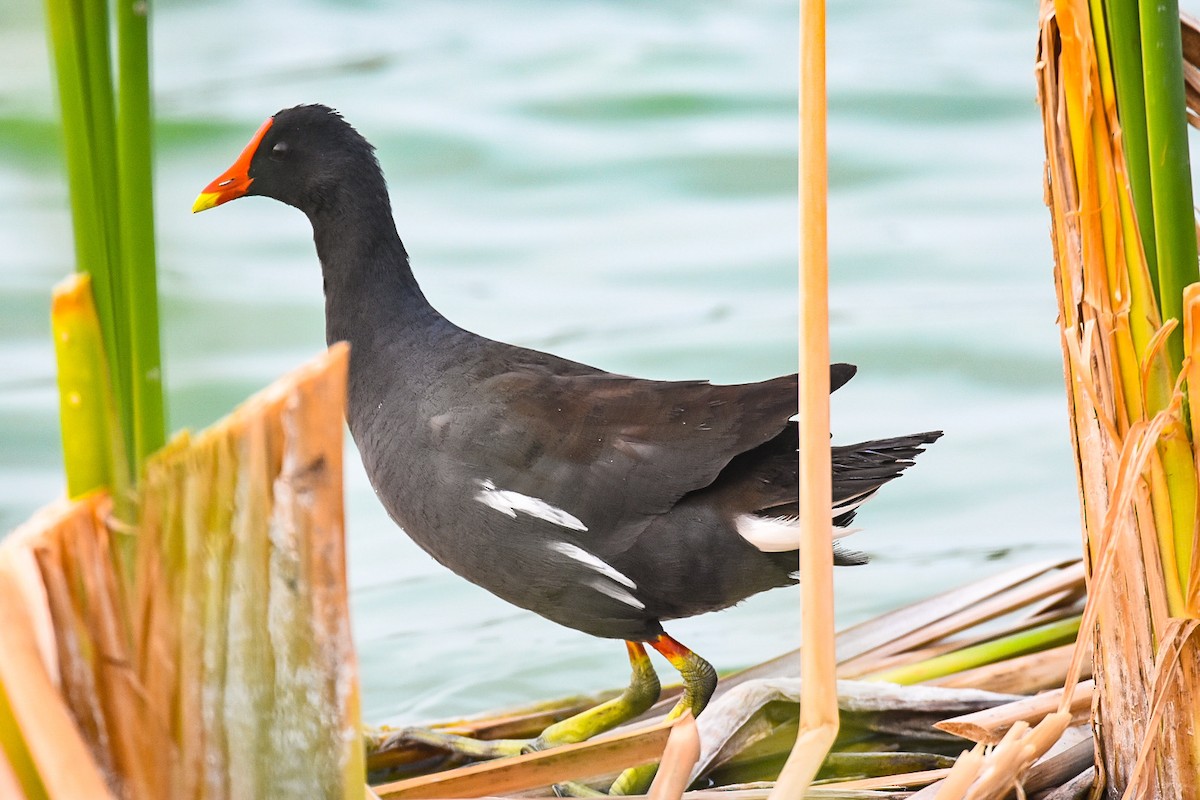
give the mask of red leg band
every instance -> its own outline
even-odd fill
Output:
[[[649,643],[673,665],[677,670],[681,669],[688,659],[694,655],[692,651],[684,645],[668,635],[663,633]]]

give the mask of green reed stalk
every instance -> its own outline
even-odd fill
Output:
[[[105,223],[103,186],[98,185],[102,174],[92,166],[97,158],[93,146],[87,84],[88,63],[81,15],[73,14],[67,3],[49,0],[46,6],[49,37],[58,86],[60,112],[66,144],[65,155],[70,190],[76,258],[79,264],[106,265],[109,259],[108,227]],[[112,304],[105,285],[94,287],[100,297],[97,304],[105,317]]]
[[[1137,4],[1139,13],[1151,193],[1153,204],[1153,225],[1157,264],[1160,308],[1164,320],[1173,318],[1182,322],[1184,287],[1200,279],[1200,269],[1197,265],[1197,248],[1188,145],[1179,7],[1177,0]],[[1182,324],[1169,337],[1167,348],[1173,376],[1178,374],[1183,354]]]
[[[1107,22],[1107,35],[1098,30],[1095,36],[1098,48],[1103,41],[1110,50],[1113,74],[1127,171],[1133,198],[1135,214],[1149,272],[1156,296],[1159,291],[1152,196],[1141,42],[1137,0],[1105,0],[1103,17]],[[1094,22],[1102,18],[1093,4],[1092,18]]]
[[[107,3],[76,0],[46,0],[49,37],[57,77],[74,225],[77,269],[90,273],[117,416],[118,441],[125,452],[118,462],[127,472],[118,483],[128,487],[146,455],[160,447],[165,439],[152,218],[148,33],[144,3],[122,0],[115,7],[118,79],[115,84],[110,44],[114,22]],[[80,475],[87,469],[67,465],[68,474]]]
[[[920,662],[905,665],[866,676],[864,680],[889,682],[903,684],[914,684],[936,679],[968,669],[995,663],[1021,655],[1051,648],[1075,641],[1079,630],[1081,618],[1077,616],[1051,623],[930,658]]]
[[[149,72],[148,4],[125,0],[117,3],[116,18],[118,50],[118,114],[116,122],[120,216],[121,268],[129,341],[130,367],[128,376],[132,406],[132,429],[134,457],[138,464],[164,445],[166,427],[162,387],[152,181],[152,103]]]
[[[1139,361],[1146,359],[1145,348],[1154,336],[1152,318],[1183,320],[1183,289],[1198,278],[1197,254],[1192,207],[1178,6],[1151,8],[1134,0],[1103,0],[1108,27],[1096,24],[1099,0],[1090,0],[1102,88],[1108,103],[1115,95],[1125,161],[1133,202],[1133,221],[1122,207],[1122,222],[1126,247],[1124,266],[1129,272],[1129,323]],[[1191,562],[1197,501],[1196,474],[1187,417],[1165,429],[1158,446],[1162,464],[1161,477],[1152,484],[1167,591],[1173,613],[1181,612],[1182,588],[1187,585]],[[1168,337],[1164,355],[1149,360],[1144,375],[1142,362],[1119,366],[1126,383],[1136,376],[1146,403],[1146,418],[1168,407],[1183,357],[1182,325]],[[1154,299],[1144,297],[1143,269],[1147,270]],[[1145,257],[1144,268],[1135,245],[1140,239]],[[1107,74],[1111,51],[1111,79]]]

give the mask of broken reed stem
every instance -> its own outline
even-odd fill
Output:
[[[1057,710],[1069,711],[1073,716],[1073,725],[1088,719],[1093,699],[1094,682],[1089,680],[1074,687],[1073,697],[1069,708],[1060,708],[1065,689],[1039,694],[1006,704],[952,718],[936,723],[935,727],[974,742],[989,745],[998,744],[1015,723],[1021,721],[1032,724]]]
[[[59,772],[104,774],[126,800],[157,800],[164,797],[319,797],[358,800],[364,795],[356,661],[350,636],[342,517],[342,427],[348,349],[340,345],[250,400],[224,420],[194,437],[183,436],[148,461],[140,490],[137,537],[129,537],[135,552],[129,584],[117,578],[118,567],[108,543],[111,504],[100,493],[34,522],[39,526],[26,535],[19,530],[0,544],[0,623],[3,623],[12,606],[4,594],[9,581],[25,589],[23,616],[47,619],[31,660],[30,646],[13,641],[8,624],[0,624],[0,688],[8,699],[16,725],[0,728],[0,748],[11,732],[32,756],[24,761],[47,789],[47,800],[73,800],[74,797],[105,797],[105,792],[51,792]],[[70,742],[40,754],[34,746],[62,733],[46,727],[69,709],[75,736],[87,743],[87,762],[65,766],[55,754],[70,751]],[[26,672],[40,672],[43,686],[57,684],[52,694],[37,691],[39,675],[19,675],[15,680],[5,667],[17,658]],[[38,700],[37,714],[24,705],[27,691]]]
[[[57,376],[60,404],[60,422],[68,498],[75,499],[98,488],[109,487],[117,501],[127,506],[131,503],[130,473],[120,432],[120,427],[100,324],[92,293],[92,280],[88,274],[74,273],[56,286],[52,293],[51,324],[58,367]],[[117,514],[122,519],[131,519],[132,509],[124,508]]]

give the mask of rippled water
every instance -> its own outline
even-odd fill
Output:
[[[175,2],[157,3],[154,40],[159,123],[157,202],[170,415],[174,427],[200,427],[323,346],[321,285],[307,221],[292,209],[257,198],[194,217],[188,211],[197,191],[230,163],[263,118],[298,101],[336,105],[380,150],[401,232],[427,294],[452,320],[482,333],[623,372],[662,378],[758,379],[795,370],[797,12],[793,1],[541,2]],[[833,355],[861,366],[859,376],[835,397],[832,422],[838,441],[943,427],[947,437],[861,514],[856,546],[872,553],[872,565],[838,572],[838,614],[844,623],[1020,562],[1076,553],[1078,528],[1054,310],[1047,213],[1042,203],[1040,122],[1034,98],[1035,3],[978,0],[951,4],[880,2],[830,4],[831,299]],[[369,720],[415,720],[622,684],[628,674],[622,650],[508,606],[436,566],[393,527],[351,457],[347,482],[354,614]],[[50,286],[71,268],[69,223],[38,0],[8,0],[0,19],[0,530],[7,530],[61,490],[51,349],[46,318]],[[726,670],[793,648],[798,638],[797,590],[776,590],[726,612],[673,624],[670,631]]]

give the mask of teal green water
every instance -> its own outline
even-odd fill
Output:
[[[397,221],[427,295],[453,320],[478,332],[627,373],[731,382],[795,370],[797,12],[793,1],[520,2],[174,2],[156,3],[157,197],[167,379],[172,426],[200,427],[323,346],[321,283],[307,223],[299,212],[252,198],[194,217],[188,212],[197,192],[230,163],[265,116],[296,102],[322,102],[338,107],[375,145],[390,182]],[[838,615],[846,623],[1011,565],[1078,552],[1078,522],[1056,329],[1047,214],[1042,201],[1042,140],[1033,80],[1035,3],[969,0],[952,4],[891,2],[831,3],[829,25],[831,331],[834,356],[861,365],[858,377],[834,397],[833,426],[838,442],[942,427],[947,434],[911,473],[864,509],[854,545],[872,554],[872,565],[838,572]],[[352,596],[368,719],[419,720],[622,684],[628,674],[622,647],[558,627],[492,598],[431,562],[388,521],[352,456],[347,477]],[[8,0],[0,21],[0,531],[12,527],[62,490],[47,307],[50,287],[72,268],[69,222],[38,0]],[[798,591],[776,590],[729,611],[676,623],[669,630],[725,670],[791,649],[798,639]]]

